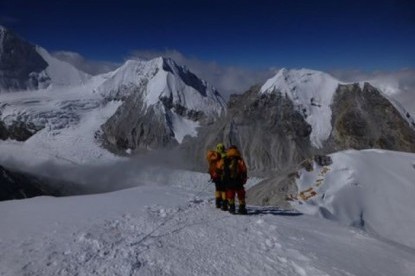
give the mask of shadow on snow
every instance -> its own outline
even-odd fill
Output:
[[[261,214],[265,215],[270,214],[270,215],[283,216],[299,216],[304,215],[296,210],[292,210],[280,209],[277,207],[267,207],[253,206],[249,206],[247,207],[248,215],[261,215]]]

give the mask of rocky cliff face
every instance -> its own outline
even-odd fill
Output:
[[[271,170],[282,170],[296,164],[313,152],[309,137],[312,128],[304,119],[300,112],[295,109],[291,100],[281,93],[277,91],[270,93],[263,94],[259,92],[260,87],[256,86],[242,95],[231,97],[228,106],[228,112],[213,124],[199,131],[198,137],[183,144],[183,149],[190,157],[202,161],[194,166],[201,167],[206,166],[204,158],[207,148],[214,148],[217,143],[223,142],[227,145],[235,145],[239,147],[251,171],[264,172]]]
[[[45,81],[40,74],[48,65],[46,62],[38,53],[35,46],[23,40],[5,28],[0,25],[0,90],[4,90],[8,91],[13,90],[37,89],[40,81]]]
[[[8,126],[3,122],[0,119],[0,140],[5,140],[10,139],[20,141],[25,141],[28,139],[38,131],[41,129],[33,124],[34,123],[28,123],[16,121],[12,123],[12,124]]]
[[[259,174],[269,178],[248,191],[248,201],[253,204],[277,205],[286,208],[285,197],[286,193],[295,191],[295,173],[301,161],[317,154],[322,155],[345,149],[358,149],[377,148],[390,150],[415,152],[415,132],[410,120],[401,112],[375,88],[367,83],[363,87],[358,84],[340,84],[334,87],[332,79],[329,85],[320,84],[315,80],[304,79],[301,75],[299,81],[307,84],[314,83],[305,88],[312,89],[313,97],[307,96],[308,90],[304,89],[300,91],[292,75],[298,75],[285,72],[278,74],[278,81],[286,82],[290,85],[275,85],[276,89],[264,93],[258,85],[241,95],[231,97],[228,106],[228,112],[214,123],[200,130],[198,137],[187,140],[181,147],[189,159],[197,160],[193,168],[201,170],[206,169],[205,153],[207,149],[212,148],[219,142],[223,142],[228,146],[233,144],[239,147],[247,163],[250,174]],[[327,126],[326,115],[321,115],[326,109],[330,109],[330,120]],[[319,87],[323,87],[324,96],[319,97]],[[319,76],[327,84],[326,78]],[[306,76],[311,77],[310,73],[306,72]],[[310,136],[314,130],[314,138]],[[327,137],[319,140],[315,138]],[[328,87],[334,91],[328,91]]]
[[[328,141],[326,143],[332,151],[347,149],[361,149],[376,148],[399,151],[415,152],[415,132],[413,127],[400,113],[389,100],[384,97],[379,91],[368,83],[365,83],[363,88],[357,84],[345,85],[340,85],[335,94],[331,108],[333,112],[332,120],[333,130]]]
[[[328,139],[323,143],[323,147],[318,149],[314,147],[308,148],[304,152],[303,158],[310,157],[313,154],[325,154],[347,149],[366,149],[375,148],[399,151],[415,152],[415,131],[410,119],[403,116],[388,99],[383,96],[382,93],[366,82],[362,88],[359,84],[340,84],[334,94],[333,101],[331,105],[332,115],[332,130]],[[284,208],[290,208],[285,199],[287,194],[295,194],[295,172],[301,167],[292,162],[291,167],[284,170],[280,170],[277,174],[272,175],[248,191],[247,195],[249,203],[253,204],[268,205],[274,205]]]
[[[160,104],[146,108],[141,91],[144,87],[136,89],[125,101],[118,109],[114,115],[101,127],[103,132],[104,144],[109,150],[116,152],[124,151],[128,149],[136,151],[144,151],[150,149],[169,147],[178,144],[174,138],[174,134],[168,124],[167,115],[158,111],[158,108],[163,108],[164,106]]]

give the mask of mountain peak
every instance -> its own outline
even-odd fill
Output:
[[[283,68],[273,77],[267,80],[260,90],[260,93],[268,93],[279,92],[291,99],[295,107],[312,127],[312,131],[310,138],[313,145],[318,148],[322,147],[322,142],[329,137],[331,129],[331,111],[330,106],[334,94],[340,82],[329,74],[319,71],[308,69],[290,69]]]

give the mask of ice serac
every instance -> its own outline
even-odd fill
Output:
[[[51,86],[72,85],[76,85],[83,84],[89,77],[89,75],[78,70],[68,63],[60,61],[50,55],[47,51],[24,40],[6,28],[0,26],[0,91],[10,91],[46,88]]]
[[[125,100],[114,115],[102,127],[106,144],[111,148],[117,150],[147,150],[181,143],[186,135],[197,136],[197,127],[210,123],[222,114],[226,109],[225,101],[214,87],[200,79],[186,68],[178,65],[171,59],[159,57],[149,61],[135,60],[130,60],[114,72],[108,75],[107,80],[96,90],[107,98]]]

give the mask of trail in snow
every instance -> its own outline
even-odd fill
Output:
[[[205,182],[192,187],[188,181],[179,189],[176,181],[172,186],[144,186],[102,195],[62,198],[37,198],[21,201],[0,202],[0,217],[2,221],[0,228],[0,275],[294,275],[411,275],[415,270],[415,253],[375,239],[365,232],[352,228],[343,227],[335,223],[310,216],[278,209],[249,206],[250,216],[237,216],[215,209],[212,198],[213,186]],[[187,174],[197,182],[201,175]],[[186,177],[175,180],[185,181]]]

